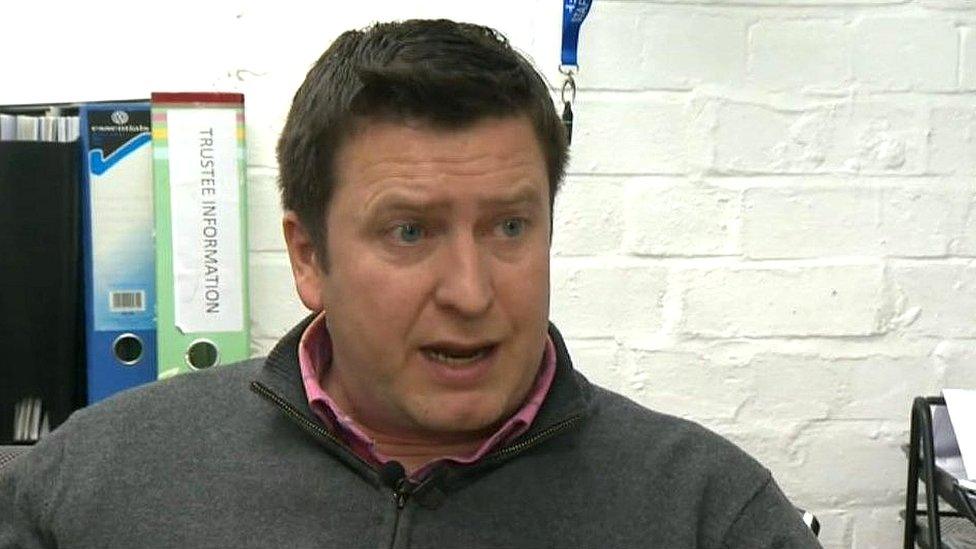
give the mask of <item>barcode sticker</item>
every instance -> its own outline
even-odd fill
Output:
[[[145,303],[145,291],[118,291],[109,293],[109,304],[110,312],[118,312],[122,313],[129,312],[142,312],[146,310]]]

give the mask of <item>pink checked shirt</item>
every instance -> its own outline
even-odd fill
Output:
[[[339,407],[321,385],[322,375],[331,364],[331,340],[326,324],[324,313],[320,313],[306,329],[299,342],[299,359],[304,386],[311,409],[327,425],[340,435],[355,453],[367,461],[379,465],[386,463],[392,459],[378,451],[374,442],[355,422],[352,418]],[[476,462],[491,451],[528,430],[549,390],[556,371],[555,349],[551,338],[547,337],[541,366],[529,394],[521,408],[514,414],[491,436],[486,439],[473,453],[432,460],[418,469],[410,476],[411,480],[420,480],[440,461],[447,460],[461,464],[470,464]]]

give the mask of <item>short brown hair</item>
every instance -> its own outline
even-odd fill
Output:
[[[420,120],[445,129],[460,129],[487,117],[525,115],[531,120],[546,161],[550,194],[550,214],[568,157],[566,133],[556,112],[545,81],[532,64],[512,48],[498,31],[487,27],[444,20],[411,20],[402,22],[381,23],[364,30],[348,31],[339,36],[314,64],[295,95],[277,148],[283,208],[295,212],[316,246],[322,267],[326,267],[326,216],[335,186],[334,159],[339,148],[367,120]]]

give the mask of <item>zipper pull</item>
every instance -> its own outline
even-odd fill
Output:
[[[407,498],[412,490],[412,486],[407,477],[404,467],[398,461],[392,460],[383,464],[380,470],[380,481],[386,485],[393,489],[393,498],[398,509],[403,509]]]
[[[397,481],[393,494],[394,501],[398,509],[401,510],[405,507],[406,501],[410,494],[412,485],[405,476]]]

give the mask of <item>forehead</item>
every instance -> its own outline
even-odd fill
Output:
[[[379,194],[395,190],[443,198],[483,195],[487,197],[508,193],[515,189],[536,188],[542,197],[548,197],[548,180],[545,160],[533,126],[526,116],[484,119],[458,129],[441,129],[425,123],[376,121],[366,123],[339,149],[335,164],[337,187],[333,202],[366,204]]]

